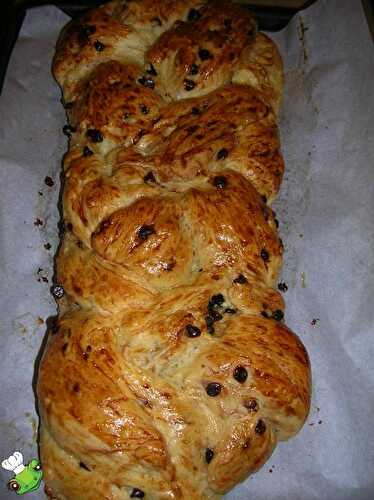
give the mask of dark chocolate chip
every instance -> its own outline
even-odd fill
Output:
[[[214,451],[212,449],[208,448],[207,448],[205,452],[205,457],[206,463],[208,463],[209,464],[212,460],[214,456]]]
[[[288,290],[288,286],[285,282],[282,282],[278,283],[278,289],[283,292],[286,292]]]
[[[217,159],[219,160],[223,160],[227,158],[228,156],[228,150],[225,148],[223,148],[219,150],[217,154]]]
[[[153,76],[157,76],[157,72],[154,67],[153,64],[149,64],[149,68],[145,71],[149,74]]]
[[[190,21],[190,22],[199,20],[201,17],[201,13],[196,9],[193,8],[189,11],[188,15],[187,20]]]
[[[96,129],[88,129],[86,133],[86,136],[91,139],[91,141],[95,143],[99,143],[103,141],[104,138],[103,135],[100,130]]]
[[[149,108],[145,105],[141,104],[143,105],[140,105],[140,109],[143,114],[148,114],[149,112]]]
[[[187,324],[186,327],[185,326],[187,336],[191,338],[195,338],[201,335],[201,330],[197,327],[191,324]]]
[[[152,171],[149,171],[143,178],[144,182],[147,182],[156,183],[156,179]]]
[[[144,498],[145,494],[143,491],[137,488],[134,488],[131,493],[130,498]]]
[[[86,157],[92,156],[94,154],[92,150],[87,146],[85,146],[83,150],[83,156]]]
[[[188,74],[190,75],[194,75],[198,74],[199,70],[199,66],[197,64],[193,63],[194,64],[191,64],[188,70]]]
[[[228,314],[236,314],[237,312],[237,310],[232,308],[226,308],[224,312]]]
[[[64,288],[60,285],[54,285],[51,290],[52,295],[56,298],[59,299],[63,297],[65,292],[64,293]]]
[[[210,382],[206,387],[206,391],[209,396],[212,397],[218,396],[221,392],[222,390],[222,386],[220,383],[214,382]]]
[[[155,234],[155,232],[154,225],[143,225],[145,226],[141,226],[138,232],[138,235],[141,240],[145,241],[150,235]]]
[[[53,180],[50,176],[46,176],[44,180],[45,184],[49,187],[52,187],[54,185],[54,181]]]
[[[147,76],[142,76],[142,77],[138,79],[138,83],[139,83],[145,87],[153,89],[155,86],[154,80],[149,76],[145,75]]]
[[[213,58],[212,54],[206,49],[200,49],[198,52],[199,57],[202,61],[206,60],[211,59]]]
[[[104,50],[105,49],[105,45],[101,42],[98,40],[96,40],[94,44],[94,46],[96,50],[96,51],[100,52]]]
[[[233,375],[234,379],[238,381],[239,383],[243,383],[247,380],[248,374],[248,373],[245,367],[241,366],[237,366],[234,370]]]
[[[224,296],[220,293],[212,296],[210,299],[208,307],[210,307],[221,306],[225,301]]]
[[[282,310],[278,309],[273,312],[272,317],[274,319],[277,321],[282,321],[283,317],[284,319],[284,314]]]
[[[265,262],[269,262],[270,258],[268,251],[266,249],[262,249],[260,255],[263,261]]]
[[[186,91],[190,91],[194,89],[195,85],[195,82],[191,80],[187,79],[185,79],[184,82],[184,88]]]
[[[191,113],[194,115],[198,115],[200,114],[200,110],[196,107],[194,107],[191,109]]]
[[[70,125],[65,125],[62,130],[64,135],[65,135],[69,138],[71,138],[72,133],[76,132],[76,128]]]
[[[205,318],[205,320],[207,328],[208,333],[213,334],[214,334],[215,330],[213,325],[214,323],[214,319],[209,315],[208,314]]]
[[[220,321],[223,317],[219,312],[213,309],[209,309],[209,315],[213,320],[215,322]]]
[[[255,429],[255,432],[260,435],[264,434],[266,430],[266,426],[265,422],[261,419],[257,422]]]
[[[81,461],[79,464],[79,466],[85,470],[90,472],[90,469],[86,466],[84,462]]]
[[[248,281],[246,277],[242,274],[239,274],[233,281],[233,283],[242,284],[246,284]]]
[[[214,179],[213,183],[215,187],[222,189],[226,187],[227,183],[227,181],[225,177],[223,176],[216,176]]]

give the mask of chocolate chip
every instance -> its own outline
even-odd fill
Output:
[[[214,451],[212,450],[213,449],[207,448],[205,452],[205,457],[206,463],[210,463],[214,456]]]
[[[230,19],[224,19],[224,24],[225,28],[230,29],[231,29],[232,25],[232,20]]]
[[[266,430],[266,426],[265,422],[261,419],[257,422],[255,429],[255,432],[260,435],[264,434]]]
[[[96,40],[94,44],[94,46],[96,50],[96,51],[100,52],[104,50],[105,49],[105,45],[101,42],[98,40]]]
[[[209,311],[209,315],[213,320],[215,322],[220,321],[223,317],[219,312],[214,310],[215,309],[210,309]]]
[[[212,54],[206,49],[200,49],[198,52],[199,57],[202,61],[206,60],[211,59],[213,58]]]
[[[248,281],[246,277],[242,274],[239,274],[233,281],[233,283],[242,284],[246,284]]]
[[[141,226],[138,232],[138,237],[142,240],[144,241],[147,240],[150,235],[155,234],[155,232],[154,225],[143,225],[145,226]]]
[[[262,195],[261,198],[264,204],[265,203],[266,205],[267,201],[267,197],[264,195]]]
[[[190,91],[194,89],[195,85],[195,82],[191,80],[187,79],[185,79],[184,82],[184,88],[186,91]]]
[[[90,472],[90,469],[86,466],[84,462],[80,461],[82,462],[79,462],[79,466],[85,470]]]
[[[188,15],[187,20],[190,21],[190,22],[199,20],[201,17],[201,13],[196,9],[193,8],[189,11]]]
[[[256,400],[255,399],[251,399],[249,400],[244,402],[244,404],[245,408],[249,410],[249,411],[256,412],[258,411],[258,404]]]
[[[206,387],[206,391],[209,396],[212,397],[218,396],[221,392],[222,390],[222,386],[220,383],[214,382],[210,382]]]
[[[194,115],[198,115],[200,114],[200,110],[196,107],[194,107],[191,109],[191,113]]]
[[[272,318],[276,320],[276,321],[280,321],[284,318],[284,314],[282,310],[278,309],[274,311],[272,315]]]
[[[188,74],[190,75],[194,75],[198,74],[199,70],[199,66],[197,64],[193,63],[194,64],[191,64],[188,70]]]
[[[144,498],[145,494],[143,491],[137,488],[134,488],[131,493],[130,498]]]
[[[76,132],[76,128],[70,125],[65,125],[62,130],[64,135],[65,135],[69,138],[71,138],[72,133]]]
[[[149,108],[145,105],[141,104],[143,105],[140,105],[140,109],[143,114],[148,114],[149,112]]]
[[[56,298],[59,299],[63,297],[65,292],[64,293],[64,288],[60,285],[54,285],[51,290],[52,295]]]
[[[227,158],[228,156],[228,150],[225,148],[223,148],[219,150],[217,154],[217,159],[219,160],[223,160]]]
[[[228,314],[236,314],[237,310],[232,308],[226,308],[224,312]]]
[[[145,87],[153,89],[155,86],[154,80],[149,76],[142,76],[142,77],[138,79],[138,83],[139,83]]]
[[[99,143],[103,141],[104,138],[103,135],[100,130],[96,129],[88,129],[86,133],[86,136],[91,139],[91,141],[95,143]]]
[[[243,383],[247,380],[248,374],[248,373],[245,367],[241,366],[237,366],[234,370],[233,375],[234,379],[238,381],[239,383]]]
[[[156,183],[156,179],[152,171],[149,171],[143,178],[144,182],[147,182]]]
[[[285,282],[282,282],[278,283],[278,289],[283,292],[286,292],[288,290],[288,286]]]
[[[268,251],[266,249],[262,249],[260,255],[263,261],[265,262],[269,262],[270,259]]]
[[[157,76],[157,72],[154,67],[153,64],[149,64],[149,68],[145,71],[149,74],[153,76]]]
[[[83,150],[83,156],[86,157],[92,156],[94,154],[92,150],[87,146],[85,146]]]
[[[187,324],[186,327],[185,326],[187,336],[191,338],[195,338],[201,335],[201,330],[197,327],[191,324]]]
[[[227,183],[227,181],[225,177],[223,176],[216,176],[214,179],[213,183],[215,187],[222,189],[226,187]]]
[[[208,333],[213,334],[214,334],[215,330],[213,325],[214,323],[214,319],[209,315],[208,314],[205,318],[205,320],[207,328]]]
[[[223,304],[225,300],[223,295],[220,293],[212,296],[209,302],[209,304],[213,305],[214,306],[219,306]]]

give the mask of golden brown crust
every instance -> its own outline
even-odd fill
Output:
[[[229,2],[135,0],[129,3],[115,0],[71,23],[60,37],[54,62],[54,74],[62,88],[71,126],[70,149],[64,160],[65,181],[63,199],[65,231],[57,259],[57,279],[66,292],[59,304],[59,319],[51,329],[39,373],[38,392],[41,417],[41,451],[47,495],[60,500],[126,499],[141,494],[154,499],[216,499],[263,465],[278,442],[297,434],[309,412],[310,376],[308,356],[301,342],[283,323],[284,301],[275,288],[283,251],[270,203],[279,190],[284,168],[277,131],[276,115],[282,91],[282,62],[272,41],[256,30],[254,19]]]

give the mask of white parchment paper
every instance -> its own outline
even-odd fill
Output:
[[[374,139],[374,51],[361,4],[358,0],[321,0],[297,16],[282,32],[271,35],[277,42],[284,58],[286,81],[281,127],[283,150],[287,169],[281,193],[275,205],[286,250],[282,279],[288,283],[286,321],[301,338],[309,351],[313,372],[313,400],[309,418],[302,432],[292,442],[280,444],[265,468],[227,495],[227,499],[282,500],[373,500],[374,496]],[[33,389],[34,365],[42,344],[48,317],[55,314],[54,301],[49,293],[53,271],[53,257],[57,243],[59,176],[62,155],[68,146],[61,131],[65,121],[59,90],[50,73],[55,41],[60,30],[69,18],[53,7],[44,7],[29,11],[13,53],[0,103],[0,253],[1,275],[0,356],[0,461],[18,449],[24,454],[26,463],[37,454],[36,433],[38,423]],[[5,487],[12,474],[0,469],[0,500],[15,498]],[[27,495],[29,500],[45,498],[42,489]],[[54,186],[46,186],[45,176],[53,178]]]

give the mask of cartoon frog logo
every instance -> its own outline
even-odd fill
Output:
[[[35,458],[30,461],[30,463],[25,466],[23,463],[23,456],[19,451],[15,451],[7,460],[3,460],[1,464],[3,468],[14,472],[15,476],[8,483],[8,488],[20,495],[37,490],[39,488],[42,478],[43,473],[42,472],[40,462]]]

